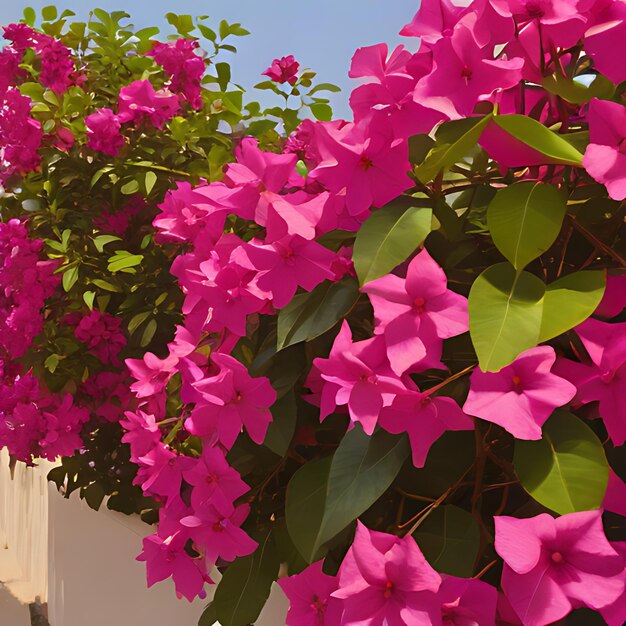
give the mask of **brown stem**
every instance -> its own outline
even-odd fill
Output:
[[[575,229],[579,232],[597,248],[601,250],[615,261],[620,264],[621,267],[626,267],[626,261],[615,251],[608,245],[599,239],[590,231],[579,223],[574,216],[568,215]]]

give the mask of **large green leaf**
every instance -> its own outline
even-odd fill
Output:
[[[241,557],[228,567],[217,588],[213,601],[200,619],[199,626],[212,626],[210,619],[217,618],[222,626],[247,626],[256,621],[268,598],[272,584],[277,578],[280,563],[271,531],[259,541],[259,546],[253,554],[245,557]]]
[[[308,563],[315,562],[319,545],[319,531],[323,518],[329,474],[332,460],[331,456],[305,463],[292,477],[288,485],[286,494],[285,515],[287,528],[295,546]]]
[[[380,430],[371,437],[365,434],[361,426],[357,425],[345,435],[333,457],[328,480],[328,485],[323,516],[319,531],[318,546],[322,545],[341,531],[371,506],[389,487],[397,475],[409,454],[410,450],[407,439]]]
[[[351,278],[337,282],[325,281],[309,293],[297,294],[288,305],[279,312],[277,326],[277,349],[280,350],[294,344],[312,339],[331,329],[338,321],[344,318],[359,298],[359,285]]]
[[[495,244],[503,255],[508,259],[517,270],[523,269],[526,265],[549,249],[559,234],[567,206],[565,196],[554,186],[538,182],[526,181],[499,190],[489,205],[487,213],[487,224]]]
[[[561,334],[581,323],[591,315],[602,299],[606,284],[606,273],[602,271],[591,271],[587,270],[574,273],[564,277],[550,284],[547,288],[544,301],[544,306],[539,341],[543,342]]]
[[[482,133],[492,116],[488,115],[482,118],[472,118],[450,122],[443,124],[437,134],[437,143],[444,142],[436,147],[416,170],[416,176],[423,183],[427,183],[433,180],[440,171],[447,169],[469,154],[477,143]]]
[[[432,209],[423,207],[411,207],[405,210],[404,207],[392,204],[373,212],[358,232],[354,246],[353,259],[356,272],[362,285],[375,279],[385,275],[402,262],[421,244],[432,229]]]
[[[470,335],[479,360],[480,368],[484,371],[497,371],[511,362],[523,351],[535,346],[539,342],[545,285],[538,277],[526,272],[517,273],[509,263],[501,263],[488,268],[477,278],[472,286],[469,297]]]
[[[543,438],[538,441],[515,441],[514,467],[523,487],[538,502],[557,513],[562,514],[599,508],[603,501],[608,480],[608,465],[601,442],[587,425],[575,416],[565,410],[557,410],[546,423],[543,428]]]
[[[297,404],[294,390],[292,389],[283,396],[277,400],[271,408],[273,419],[269,426],[264,442],[264,445],[281,457],[286,453],[293,438],[295,432],[297,417]]]
[[[470,577],[473,572],[473,567],[480,545],[480,530],[474,517],[468,512],[458,507],[451,505],[438,507],[422,522],[415,532],[414,536],[420,548],[431,565],[439,572],[461,577]]]
[[[389,488],[409,454],[409,445],[404,437],[398,437],[381,430],[369,438],[359,425],[346,434],[332,458],[309,463],[296,472],[287,488],[286,513],[287,527],[294,543],[309,564],[321,556],[323,546],[364,512]]]
[[[581,166],[582,162],[582,154],[563,138],[536,120],[520,114],[494,116],[492,121],[510,135],[548,158],[548,163],[568,165]]]

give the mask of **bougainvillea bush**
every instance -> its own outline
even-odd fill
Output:
[[[276,580],[290,601],[287,626],[345,626],[623,624],[626,620],[626,343],[626,127],[624,50],[626,3],[618,0],[476,0],[464,8],[442,0],[425,0],[401,33],[416,52],[381,44],[356,50],[349,73],[358,83],[349,98],[354,121],[334,120],[323,90],[334,91],[289,55],[272,61],[258,86],[279,103],[264,109],[238,87],[223,56],[236,51],[230,40],[248,33],[239,25],[167,14],[176,35],[132,29],[125,14],[96,11],[84,25],[49,7],[3,29],[7,43],[0,55],[0,164],[1,198],[0,441],[14,460],[62,459],[49,476],[67,496],[76,490],[95,509],[103,503],[156,525],[142,546],[149,586],[171,576],[180,598],[212,597],[200,623],[245,626],[256,620]]]

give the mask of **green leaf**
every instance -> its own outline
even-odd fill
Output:
[[[156,319],[151,319],[146,326],[142,335],[140,342],[140,347],[147,347],[152,340],[156,332],[158,325]]]
[[[36,13],[32,7],[26,7],[23,12],[23,17],[24,15],[23,21],[30,26],[34,26],[36,19]]]
[[[384,207],[374,211],[358,231],[354,246],[353,258],[355,269],[361,285],[385,275],[402,262],[422,243],[432,229],[432,210],[424,207],[413,207],[407,208],[392,203]]]
[[[112,283],[108,281],[101,279],[91,279],[91,283],[107,291],[119,293],[123,291],[119,286]]]
[[[149,195],[154,187],[154,186],[157,181],[157,175],[151,171],[146,172],[144,182],[146,191],[146,195]]]
[[[570,103],[581,104],[589,102],[592,98],[611,99],[615,91],[615,85],[608,79],[598,73],[593,80],[588,86],[580,82],[564,76],[559,72],[544,78],[542,85],[548,91],[559,96]]]
[[[477,523],[472,514],[458,507],[450,505],[436,507],[419,526],[415,532],[414,536],[425,557],[434,568],[439,572],[460,577],[471,577],[473,573],[473,567],[480,545],[480,531]]]
[[[297,406],[295,393],[292,389],[287,393],[276,401],[271,408],[273,419],[269,426],[265,439],[263,443],[267,447],[273,452],[281,457],[285,455],[293,438],[295,432],[297,419]]]
[[[288,305],[279,312],[277,326],[277,350],[281,350],[291,345],[317,337],[332,328],[337,322],[345,317],[359,299],[359,291],[358,284],[352,278],[334,283],[327,280],[310,292],[296,295]]]
[[[332,120],[333,115],[332,108],[328,104],[322,103],[315,103],[310,105],[311,111],[317,120],[322,121],[328,121]]]
[[[218,81],[220,87],[222,91],[226,91],[231,79],[231,69],[229,63],[220,62],[215,64],[215,68],[217,73]]]
[[[103,253],[104,246],[110,243],[123,240],[119,237],[111,235],[100,235],[93,239],[94,244],[99,253]]]
[[[93,310],[94,304],[95,295],[96,295],[94,291],[85,291],[83,294],[83,300],[90,310]]]
[[[115,255],[108,259],[108,271],[113,273],[140,265],[143,259],[143,255],[132,254],[126,251],[116,251]]]
[[[511,362],[523,351],[535,346],[539,342],[545,285],[538,277],[526,272],[517,273],[509,263],[501,263],[488,268],[474,281],[469,296],[470,335],[479,360],[479,366],[484,371],[497,371]]]
[[[580,324],[592,314],[600,302],[604,294],[606,283],[606,271],[594,271],[584,270],[566,276],[548,285],[545,296],[539,342],[544,342],[557,336]]]
[[[329,83],[320,83],[312,88],[307,95],[310,96],[320,91],[326,91],[336,93],[341,91],[341,88],[333,84]]]
[[[406,437],[399,437],[381,430],[369,437],[358,424],[344,436],[333,457],[328,479],[328,488],[325,501],[324,512],[315,547],[320,547],[340,532],[364,512],[385,493],[397,475],[409,454],[410,448]]]
[[[305,559],[310,563],[317,559],[324,545],[370,507],[390,486],[409,454],[409,446],[406,438],[394,436],[382,430],[371,437],[366,435],[359,425],[346,434],[335,453],[327,470],[327,459],[307,464],[297,471],[287,488],[286,517],[287,527],[294,543]],[[315,464],[315,469],[306,469]]]
[[[312,563],[316,557],[318,549],[318,535],[323,515],[332,457],[327,457],[308,462],[295,472],[287,487],[285,510],[286,523],[291,539],[298,550],[308,563]]]
[[[583,155],[562,137],[534,119],[520,114],[513,114],[493,116],[493,122],[510,135],[548,158],[548,163],[567,165],[581,166]]]
[[[124,184],[121,188],[121,193],[125,195],[131,195],[137,193],[139,190],[139,185],[138,181],[133,179]]]
[[[42,15],[43,19],[50,22],[55,20],[57,18],[58,14],[57,8],[53,4],[42,8]]]
[[[524,489],[537,501],[548,508],[562,515],[573,512],[597,509],[602,506],[608,480],[609,468],[601,442],[589,427],[577,417],[564,410],[557,410],[543,426],[543,439],[536,441],[515,440],[514,467]]]
[[[152,311],[145,311],[135,314],[131,319],[128,324],[128,333],[131,337],[141,324],[151,315]]]
[[[280,566],[272,531],[259,541],[259,548],[251,555],[236,559],[225,572],[218,586],[211,606],[221,626],[248,626],[256,621],[268,598],[272,583],[277,579]]]
[[[73,265],[68,269],[64,272],[62,281],[63,287],[66,292],[69,292],[76,283],[78,279],[79,271],[79,265]]]
[[[495,244],[500,251],[512,264],[518,270],[523,269],[526,265],[549,249],[556,239],[560,231],[567,207],[564,195],[554,186],[538,182],[526,181],[499,190],[489,205],[487,212],[487,224]]]
[[[440,171],[447,169],[455,164],[468,154],[477,143],[482,133],[492,116],[488,115],[482,118],[470,118],[443,124],[438,134],[438,140],[448,140],[443,144],[436,147],[416,170],[416,177],[425,184],[433,180]]]
[[[46,358],[44,362],[44,366],[50,373],[54,373],[56,370],[60,361],[60,356],[57,354],[51,354]]]

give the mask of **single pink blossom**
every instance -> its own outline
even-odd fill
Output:
[[[482,47],[477,43],[472,31],[472,22],[468,20],[456,28],[451,37],[442,38],[433,48],[433,71],[418,82],[414,96],[416,101],[426,106],[438,109],[453,119],[471,115],[477,103],[490,98],[495,91],[508,89],[519,83],[523,62],[521,58],[506,59],[494,58],[493,46]]]
[[[247,492],[250,488],[242,481],[238,472],[228,464],[223,453],[219,448],[205,446],[200,457],[194,460],[193,466],[183,472],[184,480],[194,487],[191,497],[192,506],[196,508],[201,507],[206,502],[219,500],[232,503]]]
[[[466,298],[448,289],[444,271],[424,249],[409,264],[405,280],[391,273],[364,285],[361,289],[369,296],[373,306],[376,325],[375,334],[384,334],[389,360],[395,373],[400,374],[417,366],[425,369],[436,365],[441,355],[441,340],[467,332],[469,325]]]
[[[613,318],[622,312],[626,306],[626,274],[607,274],[606,288],[603,297],[594,314],[604,318]]]
[[[456,5],[449,0],[423,0],[420,4],[419,9],[410,23],[406,24],[400,32],[400,35],[412,37],[419,37],[425,42],[429,44],[434,44],[443,37],[451,35],[454,28],[463,12],[463,6]]]
[[[605,185],[610,197],[616,200],[624,200],[626,196],[626,107],[618,103],[602,100],[594,99],[590,102],[588,115],[590,136],[590,141],[583,158],[583,165],[589,174],[598,182]]]
[[[338,583],[337,578],[323,573],[322,569],[323,561],[319,561],[309,566],[298,574],[279,579],[278,583],[290,602],[290,606],[286,620],[286,626],[331,626],[333,615],[341,611],[339,600],[330,596],[337,589]]]
[[[147,118],[156,128],[162,128],[165,122],[169,121],[179,109],[178,97],[166,89],[155,91],[149,80],[137,80],[121,89],[119,93],[118,108],[118,118],[123,124],[130,121],[139,122]]]
[[[403,538],[370,530],[358,521],[355,539],[339,570],[339,587],[331,596],[343,600],[344,612],[341,623],[345,626],[378,626],[385,624],[392,626],[427,626],[438,623],[440,618],[440,605],[436,597],[441,583],[441,577],[427,562],[413,538],[409,535]]]
[[[239,249],[249,268],[259,272],[256,282],[260,289],[272,294],[272,303],[278,309],[285,307],[292,299],[299,286],[309,292],[325,280],[334,278],[331,267],[336,258],[334,253],[317,242],[304,239],[298,235],[288,235],[267,245],[255,240]]]
[[[124,144],[124,137],[120,132],[121,124],[118,118],[110,108],[102,108],[89,115],[85,119],[85,123],[88,130],[88,146],[94,150],[98,151],[111,156],[117,156],[121,148]]]
[[[129,443],[131,450],[131,460],[137,464],[139,458],[144,456],[160,443],[161,435],[160,429],[156,422],[155,416],[147,413],[141,410],[135,411],[126,411],[124,420],[120,420],[120,425],[127,431],[122,438],[123,443]]]
[[[470,379],[470,390],[463,409],[467,414],[476,416],[499,425],[519,439],[540,439],[542,435],[542,427],[555,408],[565,405],[575,396],[576,388],[569,381],[551,372],[556,359],[555,350],[550,346],[538,346],[522,353],[509,365],[496,372],[484,372],[477,368],[472,372]]]
[[[309,178],[322,184],[334,194],[346,189],[346,206],[350,216],[356,216],[373,207],[380,207],[396,198],[413,185],[407,173],[410,169],[408,158],[408,143],[404,138],[394,138],[392,128],[385,122],[372,120],[369,124],[346,124],[340,128],[334,122],[317,124],[316,143],[321,159],[318,165],[309,174]]]
[[[215,563],[220,558],[230,562],[239,557],[248,555],[254,552],[258,544],[240,527],[249,514],[249,506],[244,504],[235,507],[232,503],[218,500],[209,500],[199,507],[195,508],[192,514],[181,519],[181,524],[188,529],[195,543],[202,548],[207,563]]]
[[[593,17],[593,22],[584,35],[584,50],[593,59],[594,67],[617,85],[626,79],[626,69],[620,61],[620,55],[615,52],[622,48],[626,32],[626,8],[622,2],[610,2],[604,3],[600,2],[595,4],[605,9]]]
[[[382,428],[394,434],[407,433],[411,444],[413,463],[415,467],[423,467],[431,446],[447,431],[471,430],[475,427],[472,419],[464,413],[455,401],[451,398],[443,396],[434,396],[416,391],[397,395],[390,406],[383,407],[380,413],[379,423]]]
[[[585,511],[567,514],[555,519],[546,513],[526,520],[503,516],[495,517],[495,549],[505,562],[501,584],[507,598],[525,626],[544,626],[564,618],[574,607],[585,606],[597,610],[614,602],[625,593],[625,562],[621,555],[610,545],[604,533],[600,511]]]
[[[494,587],[478,579],[466,579],[442,574],[442,582],[438,592],[437,597],[441,605],[441,620],[442,626],[489,626],[495,624],[498,593]]]
[[[185,422],[185,427],[193,434],[203,437],[217,436],[224,447],[230,449],[244,426],[252,439],[258,444],[262,443],[272,418],[269,408],[273,405],[276,399],[276,393],[267,378],[263,377],[254,378],[250,376],[246,367],[230,355],[222,354],[213,354],[210,359],[221,369],[218,374],[199,381],[193,385],[200,397],[191,415]]]
[[[320,419],[323,420],[339,406],[347,405],[352,422],[361,424],[365,433],[372,435],[383,407],[391,405],[397,395],[407,391],[407,387],[400,377],[393,373],[387,360],[384,342],[380,336],[354,343],[351,338],[351,331],[348,323],[344,320],[327,359],[317,358],[312,362],[323,380],[321,392],[321,408]]]
[[[181,487],[183,472],[187,471],[193,464],[193,458],[177,454],[166,445],[159,442],[145,454],[137,458],[137,462],[140,468],[133,482],[141,486],[143,492],[150,495],[165,496],[169,498],[179,496]]]
[[[299,64],[295,59],[293,55],[289,55],[281,58],[274,59],[270,67],[261,74],[268,76],[273,81],[280,84],[287,82],[291,85],[293,85],[298,81],[297,73],[299,69]]]
[[[599,401],[599,413],[615,446],[620,446],[626,442],[626,411],[623,399],[626,392],[626,323],[611,324],[592,319],[588,319],[577,327],[576,331],[591,358],[591,364],[585,364],[559,358],[555,372],[572,382],[576,388],[575,402],[584,404]]]
[[[94,309],[89,314],[84,316],[76,328],[74,333],[77,339],[87,345],[88,350],[105,364],[119,365],[118,355],[126,345],[127,340],[121,329],[122,320],[107,313],[103,313]]]

